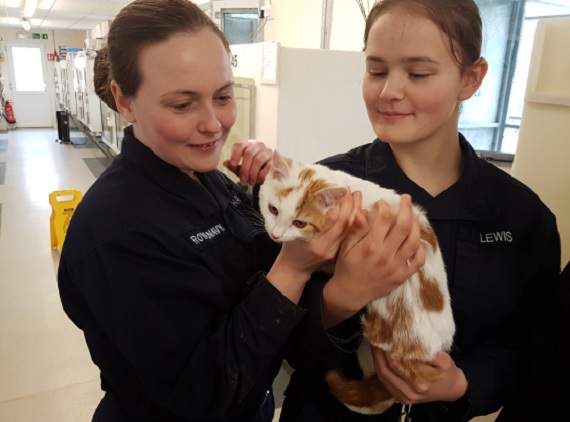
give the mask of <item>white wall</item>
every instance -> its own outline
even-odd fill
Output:
[[[283,154],[304,162],[313,162],[331,155],[344,152],[353,147],[369,142],[375,138],[369,122],[361,94],[361,83],[364,72],[364,58],[362,52],[298,49],[283,48],[279,60],[279,83],[278,148]]]
[[[351,0],[335,0],[333,3],[333,10],[331,28],[330,49],[337,50],[347,50],[362,51],[364,45],[363,36],[364,38],[365,21],[355,1]]]
[[[48,30],[32,29],[32,32],[47,33],[49,38],[48,40],[26,40],[43,46],[47,53],[49,51],[57,50],[59,46],[82,48],[86,37],[86,31],[72,30]],[[0,27],[0,38],[4,45],[7,42],[13,41],[18,39],[17,34],[25,31],[12,27]]]
[[[232,53],[235,54],[238,65],[233,72],[235,77],[253,78],[256,83],[256,87],[255,100],[256,104],[255,121],[255,138],[262,141],[269,147],[274,149],[277,145],[277,135],[278,121],[277,112],[279,91],[277,85],[265,85],[261,83],[262,79],[263,43],[249,44],[231,45]]]
[[[264,29],[264,41],[275,41],[286,47],[319,49],[321,44],[322,10],[322,0],[272,0],[271,17],[267,22]]]
[[[532,87],[532,75],[536,73],[538,78],[536,86],[537,93],[563,98],[567,100],[567,105],[530,102],[525,103],[517,150],[513,165],[512,174],[538,193],[544,202],[556,214],[562,245],[562,266],[570,260],[570,95],[570,55],[567,47],[570,36],[570,19],[544,21],[539,24],[545,24],[545,43],[542,49],[536,45],[533,50],[529,80],[529,86]]]
[[[264,40],[280,42],[283,46],[297,48],[320,48],[321,40],[323,9],[323,0],[272,0],[271,17],[265,27]],[[356,3],[352,0],[333,0],[330,42],[330,49],[339,50],[361,51],[363,47],[364,19]]]
[[[285,155],[303,162],[313,162],[328,156],[346,151],[355,146],[369,142],[375,137],[368,121],[367,115],[361,95],[361,83],[364,72],[364,58],[362,52],[288,48],[279,47],[277,63],[278,67],[276,84],[265,84],[262,79],[263,57],[263,44],[233,45],[232,52],[237,55],[237,67],[234,71],[234,76],[253,78],[256,82],[256,138],[277,149]]]
[[[524,110],[518,145],[512,172],[513,176],[519,179],[537,193],[545,203],[556,215],[562,244],[562,263],[564,264],[570,260],[570,139],[570,107],[566,107],[533,103],[527,103]]]

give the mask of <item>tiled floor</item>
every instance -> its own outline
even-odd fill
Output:
[[[1,136],[0,163],[5,163],[5,181],[0,186],[1,219],[0,226],[0,422],[88,422],[101,395],[97,370],[91,362],[81,333],[71,323],[62,311],[57,290],[56,277],[57,255],[52,254],[50,247],[49,225],[50,209],[47,196],[52,190],[72,188],[84,191],[96,180],[82,159],[103,157],[99,149],[80,149],[55,143],[56,130],[17,130]]]
[[[50,250],[49,226],[50,208],[47,195],[53,190],[76,189],[85,192],[108,162],[99,149],[86,145],[79,148],[55,143],[56,130],[18,130],[0,135],[0,163],[5,163],[5,180],[0,189],[0,422],[89,422],[93,411],[102,395],[99,386],[98,371],[91,361],[81,332],[67,319],[61,307],[56,284],[57,255]],[[283,390],[287,380],[286,372],[282,371],[275,384],[277,403],[281,403]]]

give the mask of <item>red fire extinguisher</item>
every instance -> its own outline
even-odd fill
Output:
[[[12,124],[16,123],[16,121],[13,108],[10,102],[6,100],[4,107],[4,114],[5,118],[8,123]]]

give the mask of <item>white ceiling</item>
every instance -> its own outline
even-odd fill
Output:
[[[121,8],[133,0],[38,0],[38,7],[34,15],[31,20],[32,28],[53,29],[67,29],[80,30],[93,29],[97,23],[107,20],[111,20],[118,12]],[[20,27],[25,0],[0,0],[0,26],[15,26]],[[207,3],[209,0],[193,0],[198,4]]]
[[[71,29],[78,30],[93,29],[98,22],[112,19],[123,6],[133,0],[39,0],[37,9],[31,20],[32,29]],[[16,26],[20,27],[20,20],[22,16],[25,0],[0,0],[0,26]]]
[[[122,7],[133,0],[38,0],[38,7],[31,20],[32,28],[43,29],[69,29],[80,30],[93,29],[98,22],[112,19]],[[531,15],[570,13],[570,0],[528,0],[527,12]],[[0,0],[0,26],[9,26],[20,27],[25,0]],[[197,4],[206,3],[209,0],[194,0]]]

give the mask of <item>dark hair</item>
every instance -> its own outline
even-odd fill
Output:
[[[370,30],[375,21],[383,14],[396,8],[412,12],[420,13],[435,23],[449,39],[451,51],[460,68],[464,69],[478,60],[481,55],[482,33],[482,23],[478,7],[473,0],[380,0],[371,10],[367,18],[364,37],[364,44],[366,48]]]
[[[135,95],[141,83],[141,73],[139,67],[138,60],[141,50],[146,46],[164,41],[176,33],[185,32],[193,33],[204,28],[212,30],[220,39],[229,53],[229,45],[224,35],[216,25],[198,6],[187,0],[136,0],[123,8],[112,22],[108,36],[107,46],[97,52],[94,68],[94,83],[96,92],[100,99],[117,111],[116,105],[110,87],[111,80],[115,80],[125,95],[130,96]]]

